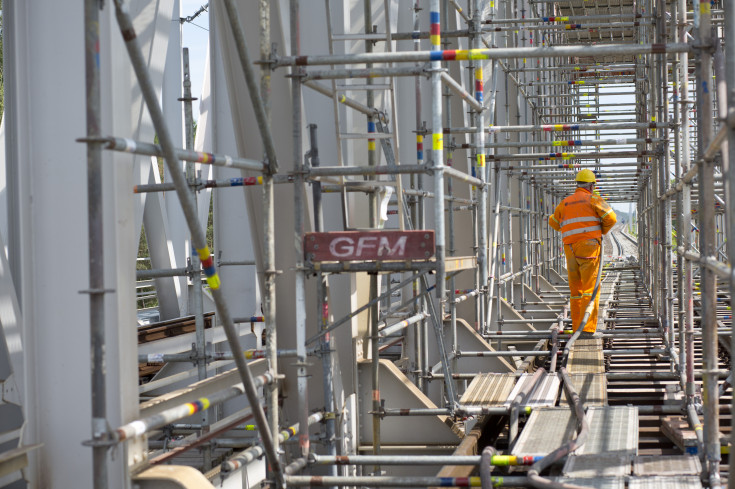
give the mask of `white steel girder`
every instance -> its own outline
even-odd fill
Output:
[[[3,8],[6,72],[5,83],[6,116],[10,131],[6,151],[9,198],[10,261],[23,317],[21,332],[24,351],[23,405],[27,407],[23,444],[43,443],[43,447],[31,453],[30,466],[26,473],[33,487],[92,487],[92,450],[81,443],[91,438],[90,337],[88,295],[79,292],[89,288],[87,238],[86,146],[74,141],[86,134],[83,4],[44,0],[32,2],[7,1]],[[112,291],[105,296],[106,366],[108,421],[113,428],[138,416],[134,281],[135,243],[132,159],[127,155],[103,153],[103,191],[105,288]],[[102,131],[129,137],[133,134],[130,108],[132,73],[109,2],[101,13],[100,57],[102,96]],[[136,449],[118,450],[109,461],[111,488],[129,488],[125,454],[138,457]]]

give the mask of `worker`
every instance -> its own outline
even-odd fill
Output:
[[[574,331],[582,327],[584,332],[593,334],[596,330],[599,302],[599,291],[595,298],[594,307],[586,324],[581,325],[585,311],[591,299],[596,282],[601,258],[602,236],[612,228],[617,221],[615,212],[603,198],[595,193],[596,178],[594,172],[588,169],[583,169],[576,174],[576,191],[561,202],[556,208],[554,214],[549,217],[548,222],[553,229],[562,232],[562,238],[566,260],[570,292],[571,316]]]

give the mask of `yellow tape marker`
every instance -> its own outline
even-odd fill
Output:
[[[217,273],[214,274],[206,279],[208,284],[211,289],[216,290],[220,288],[220,280]]]
[[[485,165],[485,154],[478,154],[477,157],[477,163],[478,167],[484,167]]]
[[[443,148],[443,137],[442,133],[436,133],[432,134],[432,149],[435,151],[441,151]]]
[[[207,245],[203,248],[197,250],[200,260],[204,261],[210,257],[210,251]]]

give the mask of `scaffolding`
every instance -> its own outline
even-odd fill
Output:
[[[722,413],[730,413],[731,356],[731,296],[735,275],[728,257],[735,255],[735,177],[728,172],[735,147],[735,6],[732,1],[466,0],[333,2],[218,2],[209,6],[221,50],[230,49],[228,82],[240,81],[261,147],[236,154],[195,150],[188,50],[183,55],[184,146],[177,148],[142,46],[127,1],[110,2],[136,79],[158,142],[101,132],[100,2],[85,0],[87,133],[79,141],[87,144],[92,406],[94,489],[119,486],[108,473],[111,451],[122,444],[139,455],[125,473],[146,488],[146,471],[201,449],[196,468],[216,487],[267,461],[257,477],[274,486],[385,487],[598,487],[593,480],[559,480],[551,466],[580,455],[595,431],[578,375],[602,375],[605,381],[667,381],[678,402],[638,402],[637,415],[685,415],[707,488],[722,488]],[[195,338],[190,350],[132,354],[140,363],[193,364],[187,389],[163,378],[141,387],[142,416],[110,428],[106,401],[105,289],[101,171],[104,151],[162,158],[170,181],[135,185],[130,194],[176,196],[188,227],[191,252],[186,267],[137,271],[138,281],[186,276]],[[604,243],[608,262],[600,289],[605,305],[594,341],[572,335],[562,238],[546,224],[557,203],[575,190],[574,174],[584,167],[596,172],[599,196],[614,204],[635,204],[635,237],[620,225]],[[203,189],[224,193],[242,187],[248,192],[252,241],[260,240],[256,259],[224,259],[208,246],[200,211]],[[572,436],[540,455],[526,451],[523,422],[555,405],[562,390]],[[261,316],[244,316],[227,300],[219,269],[257,266]],[[611,373],[610,362],[633,355],[655,358],[666,371]],[[492,420],[506,446],[463,445]],[[290,90],[290,124],[272,109],[274,80]],[[201,178],[201,164],[242,171],[240,178]],[[243,348],[241,324],[264,326],[255,348]],[[322,13],[324,31],[305,33],[306,7]],[[311,97],[319,97],[332,126],[316,125]],[[579,370],[586,354],[596,355],[598,371]],[[215,346],[207,324],[223,332],[227,347]],[[276,9],[287,35],[270,31]],[[246,28],[258,25],[258,57]],[[289,237],[287,258],[277,246],[277,235]],[[283,307],[293,311],[293,320],[282,320]],[[291,45],[271,45],[279,34]],[[207,312],[206,297],[212,297],[214,317]]]

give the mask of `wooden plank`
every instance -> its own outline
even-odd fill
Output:
[[[686,454],[694,455],[698,454],[697,438],[695,432],[689,428],[688,422],[682,417],[675,417],[667,416],[662,419],[661,431],[667,438]],[[720,432],[720,441],[723,453],[729,452],[729,437]]]
[[[467,435],[461,441],[453,453],[453,455],[477,455],[477,445],[485,426],[491,416],[483,416]],[[436,477],[469,477],[477,467],[474,466],[443,466],[438,473]]]
[[[338,262],[353,261],[384,261],[427,260],[435,254],[435,238],[433,230],[420,230],[416,231],[351,231],[308,233],[303,237],[305,259],[314,262],[334,261]]]

